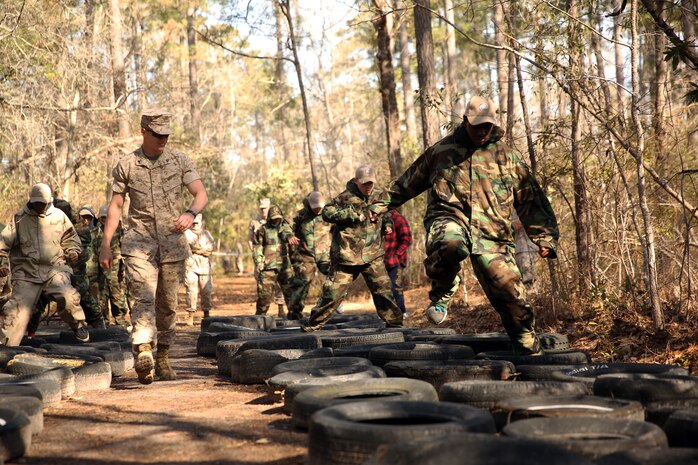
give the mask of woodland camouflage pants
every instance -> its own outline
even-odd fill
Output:
[[[291,282],[290,270],[286,268],[281,269],[263,270],[258,271],[256,278],[257,280],[257,290],[256,315],[265,315],[273,301],[282,306],[284,299],[288,302],[290,301],[290,280]],[[283,298],[279,301],[277,286],[280,287]]]
[[[128,310],[124,283],[119,278],[119,262],[115,261],[114,268],[107,270],[102,269],[99,275],[99,300],[105,321],[114,319],[115,323],[124,327],[128,326],[127,316]],[[109,312],[111,312],[111,318],[109,318]]]
[[[521,276],[514,257],[513,248],[507,248],[505,252],[499,252],[471,255],[471,241],[469,232],[456,222],[446,219],[433,221],[427,234],[425,268],[427,276],[431,279],[432,287],[429,295],[431,302],[446,307],[461,283],[458,275],[461,261],[469,256],[476,277],[490,302],[500,316],[503,325],[512,342],[514,350],[526,353],[539,352],[539,342],[534,330],[534,313],[526,297],[526,290],[521,280]]]
[[[103,319],[101,310],[97,302],[90,289],[90,281],[87,275],[83,274],[73,274],[71,278],[71,282],[73,286],[78,292],[80,296],[80,304],[84,311],[86,318],[87,324],[94,324],[99,323]]]
[[[293,276],[290,281],[289,292],[289,319],[301,319],[303,311],[311,283],[316,274],[316,270],[326,276],[329,272],[329,263],[323,263],[316,265],[314,260],[298,261],[293,263]]]
[[[391,290],[391,283],[381,256],[375,260],[368,264],[355,266],[338,265],[332,268],[323,285],[321,299],[311,313],[308,324],[302,328],[305,332],[319,330],[332,316],[346,295],[347,287],[362,274],[372,296],[377,313],[389,326],[402,326],[403,320],[403,315],[396,303]]]

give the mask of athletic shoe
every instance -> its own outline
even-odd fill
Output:
[[[439,305],[435,304],[431,304],[426,310],[426,314],[429,320],[433,323],[438,325],[442,323],[446,320],[448,312],[446,307]]]

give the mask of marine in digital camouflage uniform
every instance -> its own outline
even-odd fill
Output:
[[[191,254],[183,232],[190,228],[196,216],[208,202],[207,193],[191,159],[187,155],[166,147],[169,135],[173,133],[171,113],[158,109],[143,111],[141,122],[142,146],[120,159],[113,171],[112,193],[100,253],[100,265],[111,270],[114,264],[111,243],[119,223],[126,195],[130,198],[127,225],[122,241],[121,251],[124,258],[127,287],[133,299],[132,314],[133,331],[132,336],[133,349],[137,356],[135,368],[140,383],[151,384],[156,376],[161,380],[173,380],[177,378],[169,362],[169,351],[175,337],[177,296],[184,275],[184,261]],[[182,192],[184,186],[195,199],[184,212]],[[157,356],[154,361],[152,352],[157,345]]]
[[[293,236],[293,232],[290,226],[284,219],[280,208],[272,204],[269,209],[267,221],[257,230],[254,240],[255,245],[253,259],[258,272],[257,283],[256,315],[265,315],[274,298],[274,285],[278,282],[283,288],[287,286],[288,280],[282,280],[283,275],[289,273],[289,266],[284,255],[284,250],[288,244],[297,245],[298,239]]]
[[[295,237],[300,241],[291,257],[293,273],[290,283],[289,319],[302,319],[305,302],[313,279],[317,271],[326,276],[329,272],[330,262],[329,254],[331,242],[330,230],[331,225],[323,220],[321,213],[325,202],[320,192],[311,192],[303,201],[304,207],[295,215],[293,229]]]
[[[384,198],[371,207],[375,212],[380,213],[399,206],[430,188],[424,223],[427,232],[425,268],[432,284],[427,315],[437,325],[445,320],[449,301],[459,286],[458,273],[461,261],[470,256],[475,274],[491,303],[500,316],[515,351],[527,354],[540,354],[540,345],[534,330],[534,313],[528,301],[513,254],[514,248],[511,223],[512,213],[516,211],[529,236],[538,247],[541,257],[556,258],[556,243],[559,235],[555,215],[547,198],[528,168],[502,140],[503,132],[497,125],[496,110],[493,101],[482,97],[473,97],[468,104],[463,123],[455,131],[426,150],[389,188]]]
[[[110,269],[105,269],[95,260],[98,274],[97,285],[96,289],[101,310],[105,319],[109,322],[126,328],[130,325],[128,319],[128,308],[123,273],[123,258],[121,254],[121,239],[124,232],[120,223],[112,237],[111,246],[114,266]],[[98,215],[99,225],[93,232],[93,247],[95,251],[99,251],[101,247],[108,210],[108,204],[100,208]]]
[[[60,316],[73,330],[79,341],[86,342],[90,340],[84,313],[80,305],[80,296],[70,283],[71,267],[69,263],[77,263],[81,250],[80,240],[70,219],[61,211],[52,205],[51,189],[46,184],[38,183],[32,187],[27,205],[12,217],[12,221],[0,233],[0,278],[9,276],[11,266],[12,291],[11,296],[0,312],[0,345],[19,345],[39,297],[44,294],[56,302]]]
[[[302,327],[303,331],[308,332],[320,329],[332,316],[345,297],[347,288],[358,276],[362,275],[372,295],[377,314],[390,326],[397,327],[402,326],[403,315],[396,303],[391,290],[391,283],[383,262],[384,248],[383,237],[385,225],[391,224],[390,215],[377,215],[368,209],[381,193],[380,189],[375,187],[376,180],[373,168],[367,165],[357,167],[354,178],[347,182],[345,190],[323,208],[322,218],[333,226],[330,254],[331,266],[330,272],[324,283],[320,300],[311,312],[308,324]]]
[[[185,262],[186,271],[185,282],[186,301],[188,314],[187,325],[194,326],[194,315],[197,308],[199,297],[201,297],[201,306],[204,317],[208,317],[212,306],[213,278],[211,272],[210,257],[214,248],[214,241],[208,230],[204,229],[202,215],[198,214],[191,229],[184,232],[191,250],[192,254]]]

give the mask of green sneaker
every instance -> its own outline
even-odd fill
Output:
[[[435,304],[431,304],[426,310],[426,314],[429,320],[433,323],[438,325],[442,323],[446,320],[448,313],[446,307],[441,305]]]

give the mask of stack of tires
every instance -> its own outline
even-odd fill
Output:
[[[698,381],[683,368],[672,365],[618,363],[594,364],[586,352],[570,348],[566,336],[555,333],[541,334],[544,356],[524,356],[513,353],[506,333],[458,334],[447,328],[387,328],[375,315],[337,314],[320,332],[301,333],[299,323],[265,317],[238,316],[204,319],[197,349],[201,356],[216,356],[219,374],[237,384],[266,384],[270,396],[279,401],[297,429],[308,432],[309,465],[488,464],[566,464],[641,465],[698,463]]]
[[[113,379],[133,368],[133,356],[130,349],[129,334],[124,330],[110,328],[90,330],[91,343],[79,343],[70,331],[42,334],[34,339],[24,339],[19,347],[0,347],[0,462],[13,460],[24,455],[30,447],[32,436],[40,433],[43,428],[43,407],[58,405],[61,400],[93,391],[108,389]]]

